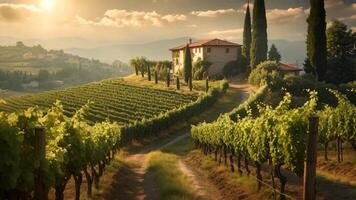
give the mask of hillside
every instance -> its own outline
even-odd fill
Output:
[[[52,89],[58,87],[64,87],[91,82],[108,78],[120,76],[125,76],[132,73],[132,69],[127,65],[119,61],[115,61],[112,65],[104,63],[99,60],[85,58],[63,52],[63,50],[49,50],[45,49],[40,45],[30,47],[25,45],[21,42],[17,42],[15,46],[0,46],[0,89],[7,89],[17,91],[31,91]]]
[[[12,112],[17,111],[24,110],[30,107],[37,106],[44,108],[51,107],[58,99],[63,104],[66,115],[71,116],[79,109],[90,101],[90,110],[86,118],[93,122],[99,122],[104,121],[108,118],[121,124],[124,124],[151,118],[160,114],[196,100],[197,94],[185,94],[174,91],[166,90],[144,86],[119,78],[92,83],[76,87],[56,91],[12,97],[6,99],[7,104],[0,104],[0,111]]]

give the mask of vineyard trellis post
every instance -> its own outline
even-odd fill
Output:
[[[209,78],[207,75],[206,80],[205,89],[207,93],[209,90]]]
[[[37,163],[38,161],[38,166],[35,170],[35,189],[34,196],[36,200],[44,200],[48,199],[48,197],[45,186],[44,179],[44,170],[45,150],[45,132],[43,127],[36,127],[35,130],[35,140],[34,145],[35,159]]]
[[[317,152],[317,145],[318,123],[319,119],[317,116],[313,116],[309,118],[309,131],[308,138],[307,151],[307,155],[306,160],[304,166],[304,177],[303,194],[304,200],[315,200],[316,198],[316,174]]]

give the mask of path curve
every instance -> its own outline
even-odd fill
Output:
[[[175,138],[165,144],[161,145],[162,146],[151,145],[142,149],[141,151],[127,155],[126,160],[130,166],[126,166],[123,173],[118,178],[118,184],[113,192],[115,193],[115,198],[110,194],[110,199],[121,200],[158,200],[158,194],[153,176],[146,172],[146,167],[148,160],[147,155],[152,151],[161,150],[182,140],[190,136],[188,132]],[[179,158],[179,167],[183,173],[187,176],[191,183],[194,190],[199,198],[199,199],[210,200],[219,199],[219,193],[210,181],[185,164],[183,160]],[[251,93],[250,86],[245,84],[230,83],[230,88],[238,89],[242,91],[242,97],[240,103],[244,102],[248,98]],[[99,198],[103,200],[108,198]],[[215,191],[210,193],[209,191]]]

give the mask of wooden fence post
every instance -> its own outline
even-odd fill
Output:
[[[35,169],[35,191],[34,196],[36,200],[47,200],[48,198],[45,186],[44,179],[44,171],[45,149],[45,132],[43,128],[41,127],[36,127],[35,130],[35,141],[34,145],[35,157],[35,161],[38,162],[39,166]]]
[[[317,152],[317,144],[318,122],[318,117],[314,116],[313,116],[309,118],[309,131],[307,149],[307,156],[306,160],[304,164],[304,177],[303,194],[304,200],[315,200],[316,198],[316,174]]]

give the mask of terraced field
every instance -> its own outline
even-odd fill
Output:
[[[66,115],[71,116],[77,110],[90,101],[91,103],[87,119],[92,122],[99,122],[104,121],[109,118],[110,120],[115,121],[122,125],[136,121],[139,121],[145,118],[147,119],[196,100],[199,96],[196,94],[185,94],[174,91],[138,86],[122,79],[114,79],[88,84],[82,86],[36,94],[27,95],[12,97],[5,99],[7,104],[0,104],[0,111],[11,112],[22,110],[30,107],[37,106],[44,108],[49,107],[58,100],[63,104]]]

